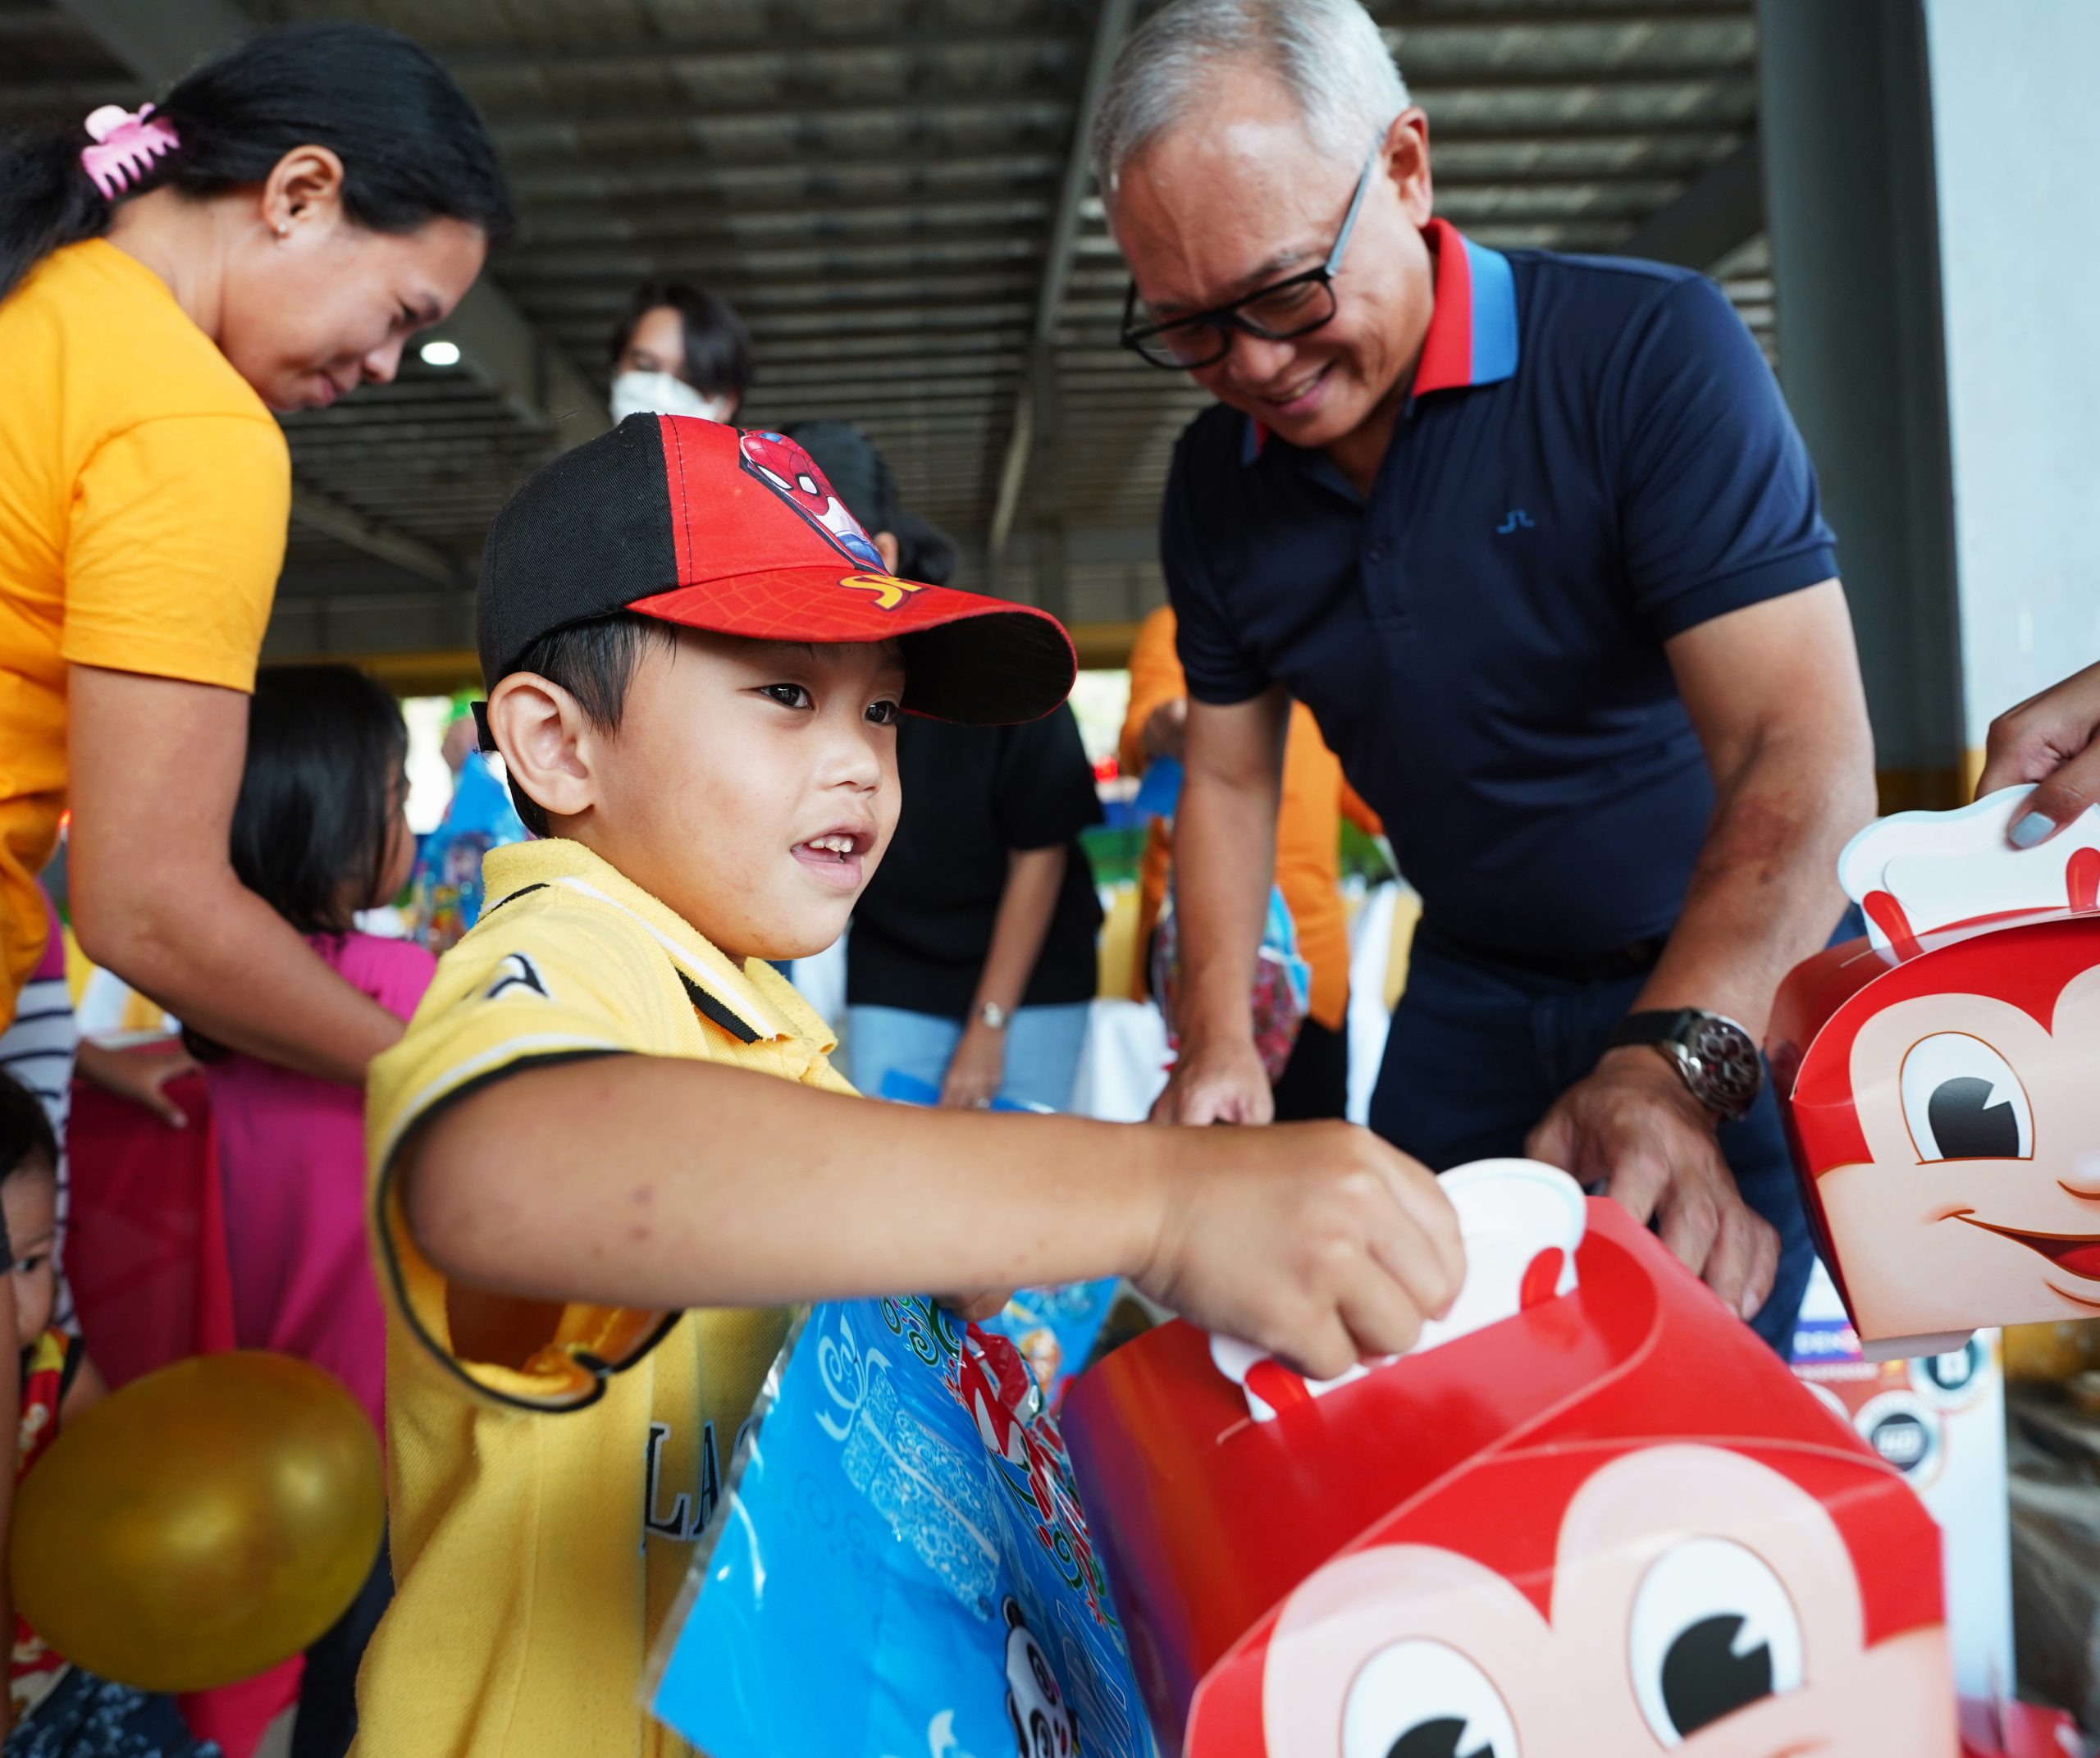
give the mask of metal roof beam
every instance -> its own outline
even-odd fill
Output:
[[[455,587],[460,583],[461,571],[449,556],[421,540],[378,524],[340,502],[313,490],[294,487],[290,515],[294,523],[440,585]]]
[[[1059,9],[1036,6],[996,29],[943,26],[865,32],[774,31],[742,38],[725,34],[607,43],[600,39],[544,49],[462,48],[445,53],[446,64],[464,75],[534,72],[551,60],[563,69],[617,69],[742,62],[755,58],[810,59],[873,54],[916,56],[990,52],[1003,55],[1052,53],[1073,48],[1071,37],[1048,26],[1062,14]],[[1755,15],[1742,0],[1721,0],[1721,3],[1679,4],[1670,7],[1527,8],[1458,15],[1413,5],[1373,6],[1372,11],[1390,34],[1422,32],[1487,35],[1514,28],[1533,31],[1637,25],[1667,29],[1673,25],[1751,24]]]
[[[556,348],[541,336],[486,273],[445,321],[442,333],[459,343],[468,366],[518,418],[568,444],[603,430],[609,423],[596,395]],[[202,59],[250,34],[254,23],[233,0],[57,0],[63,11],[108,52],[156,89],[177,80]]]
[[[1075,112],[1060,199],[1047,242],[1031,337],[1031,351],[1043,371],[1024,376],[1000,476],[988,553],[995,568],[1019,505],[1023,467],[1039,422],[1032,405],[1036,377],[1050,383],[1055,377],[1048,363],[1057,310],[1065,290],[1083,203],[1090,185],[1089,139],[1100,98],[1134,16],[1134,0],[1101,0],[1085,79]]]
[[[705,130],[741,123],[788,121],[804,130],[893,126],[905,119],[979,120],[1007,130],[1032,124],[1048,129],[1069,121],[1072,105],[1063,98],[1027,91],[988,91],[975,88],[911,92],[888,103],[841,103],[836,92],[818,89],[721,103],[675,94],[643,99],[634,94],[559,99],[538,94],[529,102],[488,105],[490,125],[499,139],[547,126],[600,125],[607,131],[677,122]],[[1659,68],[1636,64],[1566,69],[1513,66],[1409,79],[1411,97],[1433,114],[1436,105],[1466,97],[1532,94],[1578,95],[1605,89],[1619,93],[1650,89],[1674,98],[1687,88],[1723,84],[1741,86],[1754,99],[1754,56],[1747,53],[1739,58]]]
[[[1671,263],[1704,272],[1710,269],[1765,229],[1762,158],[1754,135],[1693,181],[1678,197],[1649,217],[1620,248],[1626,255]]]

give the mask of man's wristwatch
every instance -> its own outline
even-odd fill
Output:
[[[1763,1084],[1763,1068],[1755,1043],[1739,1024],[1723,1016],[1695,1008],[1645,1011],[1630,1014],[1613,1033],[1606,1048],[1651,1045],[1668,1059],[1693,1096],[1724,1121],[1737,1121],[1748,1112]]]
[[[1011,1018],[1007,1010],[995,1002],[985,1002],[977,1009],[977,1022],[991,1030],[1000,1030],[1005,1028]]]

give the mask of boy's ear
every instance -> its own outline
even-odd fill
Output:
[[[550,817],[573,817],[596,803],[592,764],[596,753],[594,731],[578,702],[568,691],[537,674],[514,673],[501,679],[491,692],[486,709],[490,728],[509,775]]]

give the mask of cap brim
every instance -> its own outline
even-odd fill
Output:
[[[827,643],[900,642],[908,672],[904,706],[912,713],[971,724],[1013,724],[1039,719],[1066,701],[1076,675],[1076,652],[1062,624],[1043,610],[969,592],[878,575],[801,568],[766,571],[675,589],[633,601],[627,607],[636,614],[701,631],[765,641]]]

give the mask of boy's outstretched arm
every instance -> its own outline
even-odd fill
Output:
[[[1427,1170],[1361,1129],[1340,1123],[1245,1129],[1150,1129],[1074,1119],[929,1111],[830,1094],[756,1073],[682,1059],[623,1054],[526,1069],[452,1103],[407,1137],[395,1165],[408,1224],[421,1250],[454,1282],[516,1298],[654,1308],[766,1304],[929,1290],[1049,1285],[1120,1273],[1200,1325],[1243,1338],[1325,1378],[1363,1357],[1399,1351],[1456,1295],[1463,1263],[1455,1216]]]

